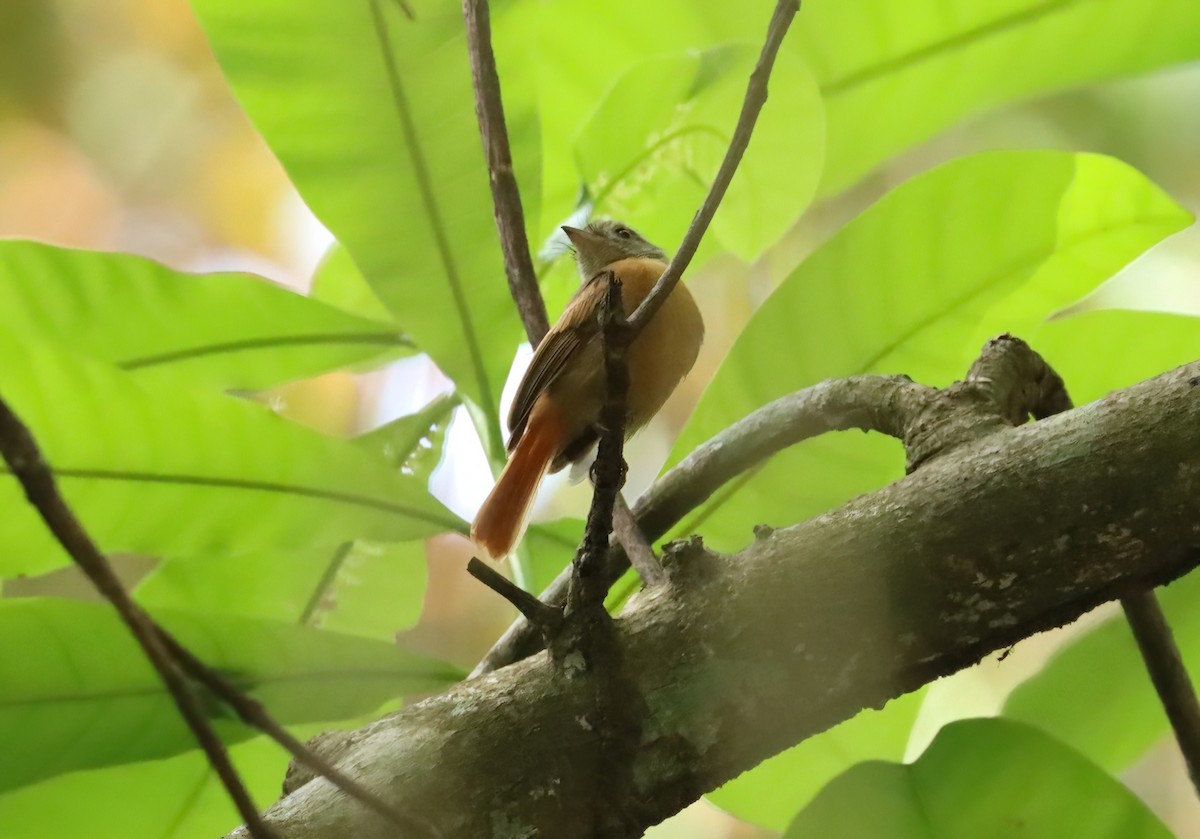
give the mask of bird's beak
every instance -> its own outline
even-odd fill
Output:
[[[589,235],[587,231],[579,228],[563,225],[561,229],[572,243],[578,247],[582,241],[586,240]]]

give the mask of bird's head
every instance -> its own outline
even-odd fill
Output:
[[[575,249],[581,277],[586,281],[608,265],[625,258],[638,257],[666,260],[665,252],[644,238],[629,226],[617,220],[606,219],[591,222],[584,228],[562,227]]]

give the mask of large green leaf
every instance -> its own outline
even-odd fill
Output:
[[[899,760],[903,758],[910,731],[925,693],[921,690],[893,700],[882,711],[866,710],[849,720],[769,759],[708,795],[709,800],[741,819],[778,831],[784,830],[798,811],[816,795],[826,783],[859,762],[870,760]]]
[[[671,454],[675,463],[700,443],[763,403],[826,378],[865,373],[907,373],[918,381],[940,386],[962,376],[980,347],[975,335],[1022,329],[1083,294],[1154,243],[1187,224],[1190,216],[1154,185],[1120,161],[1098,155],[1029,151],[986,153],[956,160],[903,184],[837,233],[784,281],[753,317],[708,387]],[[870,435],[827,435],[778,455],[762,468],[731,484],[676,529],[675,534],[698,531],[722,550],[745,544],[755,523],[785,526],[899,476],[903,460],[897,443]]]
[[[502,452],[496,404],[522,330],[505,284],[483,153],[476,125],[460,7],[434,0],[412,0],[404,5],[386,0],[291,2],[287,0],[193,0],[193,8],[237,97],[288,172],[308,205],[344,246],[378,294],[418,343],[482,411],[489,427],[483,435],[495,456]],[[533,73],[533,67],[501,66],[514,73],[514,84],[505,88],[505,103],[515,160],[531,218],[536,218],[539,202],[539,139],[531,86],[517,83],[518,72]]]
[[[446,435],[454,409],[459,403],[453,396],[443,395],[437,397],[418,411],[398,418],[356,438],[354,442],[359,448],[407,475],[427,483],[441,459]]]
[[[1031,723],[1059,738],[1110,771],[1123,771],[1171,729],[1148,675],[1124,615],[1117,615],[1059,650],[1042,671],[1016,688],[1004,706],[1004,716]],[[1186,665],[1194,679],[1200,675],[1200,575],[1193,574],[1157,591]]]
[[[324,255],[314,274],[310,291],[311,297],[346,311],[377,320],[389,320],[394,316],[381,301],[358,269],[348,251],[336,242]]]
[[[0,646],[7,651],[0,664],[0,738],[5,744],[6,759],[0,766],[0,788],[10,788],[69,771],[161,757],[195,748],[194,739],[132,636],[109,606],[56,599],[18,599],[0,602]],[[285,724],[348,719],[370,711],[397,695],[443,687],[463,675],[449,665],[420,657],[392,644],[280,623],[218,615],[155,611],[155,617],[189,649],[264,704],[276,720]],[[211,714],[226,739],[244,739],[250,732],[229,717],[229,712],[214,702]]]
[[[157,381],[153,387],[113,367],[0,334],[0,394],[33,430],[67,500],[103,550],[146,553],[154,555],[244,553],[266,549],[334,545],[353,538],[408,540],[447,530],[462,530],[465,526],[429,494],[423,481],[397,473],[358,450],[353,443],[329,438],[280,418],[263,407],[226,396],[179,389]],[[66,558],[23,496],[16,481],[0,472],[0,576],[40,572],[65,563]]]
[[[194,750],[165,759],[144,761],[66,774],[0,795],[0,830],[7,839],[34,839],[38,837],[87,837],[91,839],[193,839],[223,835],[242,821],[202,752]],[[263,809],[279,796],[280,783],[291,757],[267,738],[259,737],[230,747],[229,753],[245,786]]]
[[[972,837],[976,839],[1011,839],[1017,837],[1067,837],[1074,839],[1170,839],[1171,833],[1127,788],[1070,748],[1028,726],[999,719],[973,719],[947,725],[922,756],[910,766],[875,762],[862,763],[831,782],[788,828],[784,839],[835,837],[839,839],[940,839],[944,837]]]
[[[701,204],[729,144],[759,47],[755,43],[659,57],[635,65],[615,83],[582,128],[574,146],[579,180],[587,185],[599,213],[623,218],[669,248],[682,238],[696,208]],[[809,204],[821,172],[824,129],[820,98],[805,64],[787,52],[778,58],[771,79],[771,97],[757,124],[752,141],[714,220],[710,239],[745,259],[752,259],[777,240]]]
[[[412,346],[394,325],[356,317],[246,274],[190,275],[136,256],[65,249],[39,243],[13,240],[0,242],[0,329],[11,335],[47,340],[112,363],[137,375],[225,388],[259,389],[357,362],[385,357]]]
[[[1100,309],[1047,321],[1029,336],[1030,343],[1064,379],[1069,393],[1078,405],[1103,397],[1114,390],[1126,387],[1200,358],[1200,317],[1158,312]]]
[[[813,0],[804,4],[789,41],[810,62],[826,105],[828,155],[822,185],[824,195],[842,189],[891,156],[971,114],[1024,97],[1077,84],[1130,75],[1200,57],[1200,4],[1187,0],[994,0],[984,3],[973,0]]]

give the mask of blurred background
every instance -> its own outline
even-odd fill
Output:
[[[227,88],[185,0],[4,0],[0,4],[0,236],[43,240],[65,246],[137,253],[189,271],[246,270],[303,291],[332,238],[307,209]],[[899,181],[939,160],[982,148],[1051,147],[1112,153],[1140,169],[1193,212],[1200,210],[1200,65],[1127,82],[1067,92],[972,120],[904,156],[842,198],[811,213],[787,238],[752,266],[719,257],[689,279],[705,313],[709,336],[699,366],[657,422],[632,443],[629,493],[636,495],[657,474],[670,442],[715,366],[757,304],[825,235]],[[267,397],[283,412],[330,433],[351,434],[416,409],[448,386],[436,368],[419,356],[367,377],[340,373],[285,387]],[[462,572],[469,552],[461,538],[431,540],[427,552],[431,580],[422,620],[405,642],[470,668],[512,618],[507,607]],[[1132,266],[1099,292],[1105,302],[1150,309],[1166,306],[1200,315],[1200,239],[1189,230]],[[932,734],[941,708],[946,716],[994,711],[1011,685],[1038,665],[1062,634],[1049,634],[1020,645],[1001,669],[993,660],[944,685],[925,722]],[[1181,837],[1200,837],[1200,812],[1173,743],[1165,741],[1124,778]],[[447,459],[435,479],[437,493],[457,513],[469,518],[490,485],[490,473],[469,423],[459,416],[451,429]],[[769,837],[701,802],[650,834],[656,837]],[[541,511],[546,516],[583,515],[588,492],[556,483],[543,495]],[[68,573],[5,594],[78,591]]]

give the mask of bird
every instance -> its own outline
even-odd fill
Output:
[[[607,294],[610,277],[620,278],[622,310],[627,318],[646,297],[667,267],[666,253],[623,222],[609,219],[593,221],[583,228],[562,226],[576,253],[581,284],[558,319],[538,345],[518,388],[508,416],[508,461],[475,518],[470,531],[477,553],[496,561],[510,554],[524,533],[532,503],[544,475],[559,471],[570,463],[585,464],[600,436],[599,416],[605,400],[604,357],[598,311]],[[630,382],[626,400],[626,439],[646,424],[659,410],[694,365],[704,337],[704,324],[696,302],[682,283],[677,283],[663,304],[633,340],[625,353]]]

